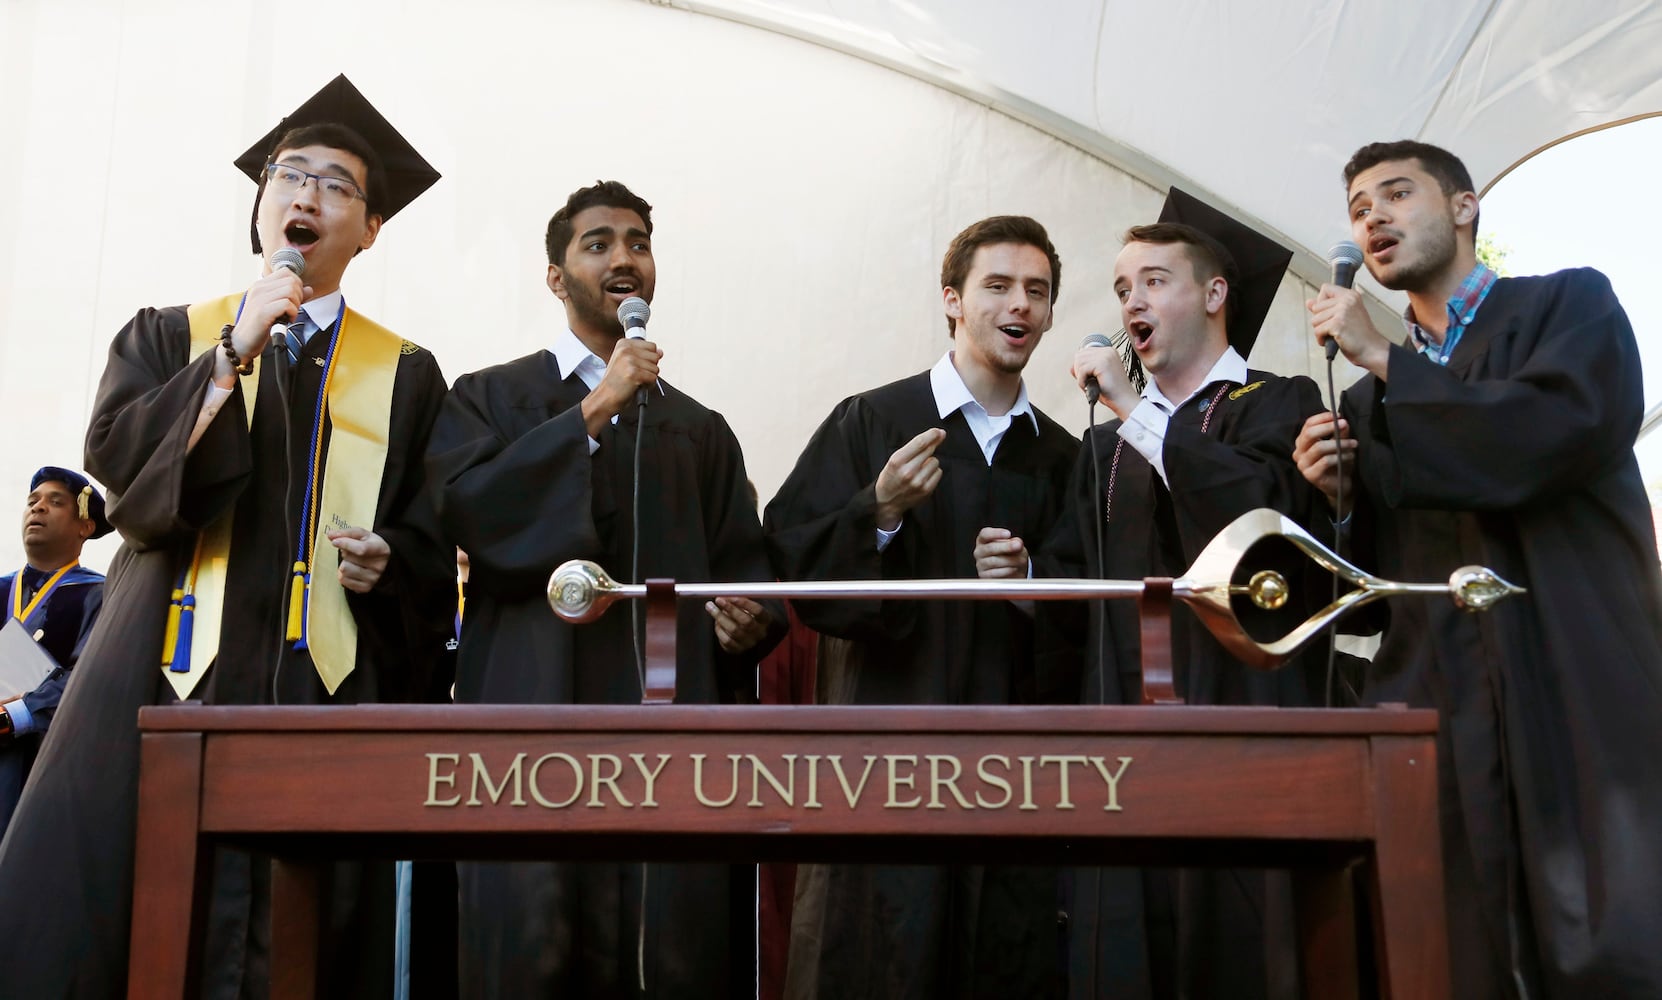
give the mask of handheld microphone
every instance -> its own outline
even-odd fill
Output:
[[[273,272],[282,269],[289,271],[303,278],[305,267],[305,258],[301,252],[291,247],[281,247],[272,254],[269,264]],[[287,347],[286,335],[290,323],[280,321],[273,324],[270,333],[270,339],[272,343],[286,351]]]
[[[651,313],[649,304],[640,296],[631,296],[620,303],[616,314],[627,338],[645,340],[645,329]],[[637,389],[636,398],[637,407],[646,405],[648,397],[646,387],[642,386]]]
[[[1356,243],[1347,240],[1336,244],[1329,250],[1328,259],[1332,269],[1332,284],[1345,289],[1352,288],[1357,271],[1363,262],[1362,251]],[[1327,360],[1331,362],[1336,358],[1339,348],[1338,340],[1330,337],[1325,347]]]
[[[1338,447],[1335,458],[1341,468],[1334,503],[1338,511],[1344,511],[1344,493],[1342,441],[1339,435],[1340,401],[1334,386],[1333,363],[1339,351],[1338,338],[1330,337],[1325,346],[1327,365],[1327,379],[1333,425],[1333,440]],[[1342,288],[1352,288],[1358,267],[1363,263],[1363,253],[1356,243],[1346,240],[1336,244],[1329,250],[1328,259],[1332,269],[1332,284]],[[1337,622],[1330,625],[1326,688],[1324,705],[1332,707],[1333,680],[1336,675]],[[1335,527],[1335,553],[1342,555],[1344,546],[1342,530]],[[1338,575],[1332,577],[1332,601],[1338,602]]]
[[[1081,349],[1089,347],[1113,347],[1113,343],[1106,335],[1099,333],[1093,333],[1086,336],[1079,345]],[[1085,390],[1088,405],[1095,405],[1100,397],[1101,389],[1094,375],[1087,378]]]

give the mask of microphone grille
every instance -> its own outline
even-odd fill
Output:
[[[618,319],[625,329],[633,327],[644,327],[649,319],[651,311],[648,303],[642,298],[638,296],[631,296],[620,303],[617,312]]]
[[[1335,244],[1328,252],[1328,262],[1332,265],[1343,263],[1349,264],[1354,268],[1359,268],[1363,262],[1363,255],[1359,246],[1354,242],[1347,240]]]
[[[1112,340],[1107,336],[1101,333],[1091,333],[1082,340],[1080,346],[1081,348],[1092,347],[1111,347],[1115,346]]]
[[[305,258],[301,252],[291,247],[281,247],[273,253],[270,259],[270,267],[273,272],[279,269],[286,269],[297,275],[303,276],[305,268]]]

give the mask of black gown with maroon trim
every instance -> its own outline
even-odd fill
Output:
[[[1116,579],[1181,576],[1214,536],[1238,516],[1255,508],[1274,508],[1304,526],[1327,516],[1321,498],[1303,479],[1290,455],[1303,420],[1323,407],[1314,382],[1250,370],[1247,384],[1220,382],[1203,387],[1171,416],[1162,451],[1169,486],[1141,453],[1120,438],[1117,418],[1088,431],[1070,482],[1068,509],[1043,547],[1038,563],[1040,575]],[[1087,868],[1073,871],[1068,901],[1070,996],[1136,999],[1149,997],[1298,997],[1299,984],[1287,878],[1258,871],[1151,871]],[[1250,669],[1232,657],[1184,606],[1173,605],[1172,657],[1176,690],[1188,704],[1305,707],[1322,704],[1320,668],[1327,646],[1302,653],[1273,673]],[[1084,644],[1083,670],[1070,679],[1083,704],[1141,704],[1141,642],[1137,602],[1117,599],[1087,609],[1078,604],[1042,605],[1042,617]],[[1273,616],[1236,606],[1248,631],[1262,638],[1283,635],[1328,598],[1326,586],[1315,579],[1310,564],[1287,545],[1268,543],[1248,553],[1254,564],[1279,569],[1302,595]],[[1102,558],[1097,551],[1098,522],[1103,530]]]
[[[928,371],[844,400],[820,426],[765,514],[769,548],[782,580],[975,578],[974,543],[981,527],[1004,527],[1034,547],[1057,517],[1077,444],[1069,433],[1038,411],[1038,432],[1025,416],[1014,417],[989,464],[960,411],[940,418]],[[1005,867],[818,865],[800,868],[786,990],[793,997],[1046,996],[1060,989],[1055,870]],[[1058,700],[1064,693],[1040,690],[1035,663],[1040,655],[1031,618],[1007,602],[820,600],[793,604],[805,623],[823,635],[817,681],[820,703],[918,705],[1006,704]],[[881,553],[876,548],[875,481],[891,454],[927,428],[944,427],[947,435],[935,453],[944,473],[934,492],[906,514],[899,532]]]

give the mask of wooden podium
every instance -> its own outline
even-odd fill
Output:
[[[319,863],[341,857],[711,860],[984,861],[1288,867],[1294,871],[1309,996],[1354,996],[1356,963],[1346,872],[1354,862],[1365,866],[1382,996],[1447,998],[1448,962],[1437,816],[1434,712],[1182,707],[788,708],[725,706],[403,706],[272,708],[183,706],[141,709],[142,754],[129,995],[149,999],[193,996],[211,846],[228,843],[274,855],[272,997],[312,997],[317,982]]]

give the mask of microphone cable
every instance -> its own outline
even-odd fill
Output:
[[[1326,374],[1333,424],[1332,434],[1336,449],[1335,457],[1338,467],[1336,499],[1336,512],[1339,516],[1334,523],[1334,553],[1343,559],[1343,534],[1345,529],[1342,448],[1339,421],[1339,399],[1335,393],[1334,366],[1337,350],[1328,350],[1326,362]],[[1329,646],[1326,669],[1324,707],[1333,708],[1333,689],[1336,672],[1337,626],[1336,620],[1329,630]],[[1337,602],[1339,596],[1338,573],[1331,573],[1331,602]],[[1330,339],[1329,346],[1335,346],[1338,341]]]
[[[638,398],[637,403],[637,425],[632,459],[633,467],[631,488],[632,548],[630,581],[637,584],[642,583],[639,570],[641,541],[640,486],[642,465],[641,460],[646,412],[645,398]],[[630,605],[632,634],[638,678],[642,698],[645,698],[644,661],[642,630],[640,620],[640,601],[631,601]]]
[[[1092,499],[1091,506],[1097,557],[1097,571],[1100,578],[1106,578],[1106,512],[1101,517],[1096,514],[1097,504],[1104,502],[1102,489],[1096,418],[1097,400],[1092,400],[1088,403],[1089,425],[1087,436],[1090,442],[1092,473]],[[1108,610],[1105,598],[1099,598],[1093,603],[1098,619],[1098,657],[1096,673],[1099,706],[1105,704],[1105,676],[1107,653]]]
[[[642,471],[642,456],[647,405],[647,394],[643,386],[636,392],[637,424],[632,462],[633,466],[631,491],[632,531],[631,581],[638,584],[643,582],[640,578],[641,522],[640,487]],[[640,864],[641,872],[641,883],[636,955],[639,993],[644,996],[647,991],[644,959],[646,932],[649,877],[649,864],[643,860]],[[631,632],[633,640],[638,679],[643,701],[645,697],[645,679],[642,628],[640,621],[640,601],[631,601]]]
[[[1333,418],[1332,439],[1335,445],[1336,478],[1335,512],[1340,516],[1334,522],[1334,553],[1342,559],[1344,552],[1343,538],[1349,519],[1344,509],[1344,477],[1343,444],[1339,425],[1341,408],[1334,381],[1334,363],[1341,347],[1336,337],[1330,336],[1325,346],[1326,370],[1331,414]],[[1336,244],[1328,251],[1328,260],[1333,270],[1332,283],[1344,289],[1352,288],[1357,271],[1363,263],[1362,250],[1353,242],[1346,240]],[[1336,669],[1338,625],[1336,620],[1329,628],[1329,648],[1325,684],[1324,705],[1333,708],[1333,692]],[[1331,582],[1331,602],[1337,602],[1339,595],[1338,575],[1334,573]],[[1356,703],[1360,705],[1361,697],[1347,680],[1340,678]]]
[[[295,465],[292,450],[290,379],[292,375],[287,356],[289,327],[302,321],[303,312],[297,312],[292,322],[274,324],[267,341],[267,354],[272,358],[273,376],[279,405],[284,474],[284,489],[282,500],[285,552],[288,543],[289,529],[296,523],[291,501]],[[273,252],[269,261],[270,271],[285,270],[303,278],[306,262],[303,254],[291,247],[283,246]],[[289,641],[285,631],[278,643],[271,684],[272,705],[281,705],[279,682]],[[281,620],[286,623],[288,608],[284,602]],[[302,523],[295,530],[296,536],[306,528]],[[282,332],[281,344],[276,334],[280,328]],[[291,589],[285,585],[283,592],[288,595]]]

